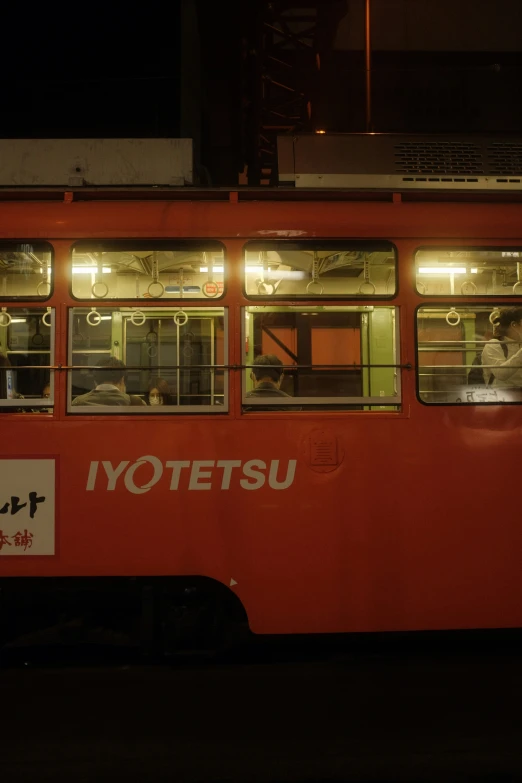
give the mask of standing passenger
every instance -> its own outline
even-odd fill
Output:
[[[518,390],[522,387],[522,305],[500,308],[498,315],[493,320],[494,327],[493,338],[487,342],[482,352],[482,363],[485,383],[495,388],[514,388]],[[503,348],[507,348],[507,355],[506,355]]]

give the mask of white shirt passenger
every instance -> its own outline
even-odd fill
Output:
[[[501,341],[494,339],[487,342],[482,352],[482,361],[484,377],[485,382],[489,384],[491,372],[494,376],[493,382],[489,385],[493,387],[502,388],[522,387],[522,348],[520,343],[506,336],[502,341],[507,347],[507,358],[504,354]],[[487,369],[487,365],[495,366]]]

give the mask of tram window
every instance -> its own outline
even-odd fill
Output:
[[[69,378],[69,413],[77,413],[223,413],[228,410],[227,333],[227,314],[225,308],[209,307],[168,308],[150,306],[141,310],[129,307],[71,308],[69,314],[69,363],[72,368]],[[100,369],[112,357],[124,363],[124,386],[120,385],[110,368]]]
[[[82,241],[75,244],[72,251],[72,293],[75,298],[92,300],[115,299],[131,300],[136,299],[220,299],[224,290],[224,250],[220,243],[213,241],[198,242],[189,240],[163,241],[126,241],[102,242]]]
[[[254,241],[246,244],[244,254],[245,290],[248,297],[310,299],[347,297],[356,298],[390,297],[396,293],[396,250],[390,242],[379,242],[336,240],[308,241]]]
[[[272,305],[268,306],[250,306],[243,309],[243,361],[244,369],[242,402],[244,411],[277,410],[297,411],[306,409],[329,410],[399,410],[401,399],[396,308],[389,306],[352,306],[293,307]],[[272,370],[263,373],[263,365],[259,366],[261,357],[276,357],[284,368],[280,385]]]
[[[0,410],[4,413],[28,413],[32,411],[47,412],[54,405],[54,371],[50,369],[54,362],[54,311],[50,308],[2,308],[0,315]]]
[[[417,312],[418,374],[418,393],[421,401],[428,404],[486,404],[522,402],[522,372],[512,368],[502,372],[502,376],[495,377],[492,365],[487,365],[483,360],[482,352],[487,345],[499,354],[494,359],[510,359],[520,350],[520,344],[513,339],[502,340],[504,347],[494,338],[497,333],[493,323],[499,312],[499,306],[446,306],[436,307],[420,307]]]
[[[2,241],[0,245],[0,300],[43,300],[48,299],[52,291],[52,247],[47,243],[33,243]]]
[[[419,249],[415,254],[416,284],[417,291],[422,295],[431,296],[522,296],[522,248],[462,248],[432,247]]]

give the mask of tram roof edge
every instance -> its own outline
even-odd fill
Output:
[[[390,188],[374,189],[278,187],[263,186],[254,188],[237,186],[225,187],[161,187],[157,186],[115,187],[92,186],[76,187],[59,186],[35,187],[0,187],[0,203],[40,203],[125,202],[220,203],[224,204],[251,203],[326,203],[330,202],[399,203],[437,203],[522,203],[522,189],[499,190],[495,189],[462,190],[458,189],[418,189]]]
[[[318,133],[282,136],[278,137],[278,156],[279,184],[298,188],[351,189],[357,190],[366,189],[402,192],[409,190],[522,191],[522,136],[494,135],[459,135],[451,134],[429,135],[375,133],[343,134]]]

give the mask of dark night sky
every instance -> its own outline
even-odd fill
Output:
[[[242,168],[248,143],[243,107],[253,100],[241,69],[242,39],[250,38],[250,49],[257,51],[255,11],[264,5],[260,0],[174,0],[166,4],[143,4],[139,10],[125,3],[13,6],[3,11],[0,83],[2,106],[0,133],[2,137],[49,137],[192,136],[196,141],[197,155],[212,173],[214,184],[232,182]],[[508,11],[517,15],[512,24],[522,21],[515,0],[500,0],[496,3],[439,0],[427,7],[442,10],[437,19],[414,18],[414,13],[426,0],[372,0],[375,20],[373,64],[373,114],[375,130],[402,132],[495,132],[522,133],[522,29],[517,52]],[[351,132],[365,130],[364,58],[361,19],[362,0],[346,0],[346,11],[334,46],[323,52],[320,81],[314,85],[313,122],[332,131]],[[447,11],[460,5],[476,9],[475,18],[455,15],[450,21]],[[488,14],[495,13],[495,37],[488,38]],[[474,46],[473,24],[478,32]],[[415,49],[416,39],[425,49]]]
[[[179,41],[179,2],[170,2],[169,25],[163,24],[158,12],[150,8],[138,14],[132,13],[125,4],[108,2],[105,6],[88,4],[60,6],[37,4],[28,14],[25,5],[9,10],[9,28],[14,34],[2,36],[2,70],[0,74],[3,107],[1,133],[2,137],[145,136],[177,135],[179,127],[179,96],[180,74]]]

